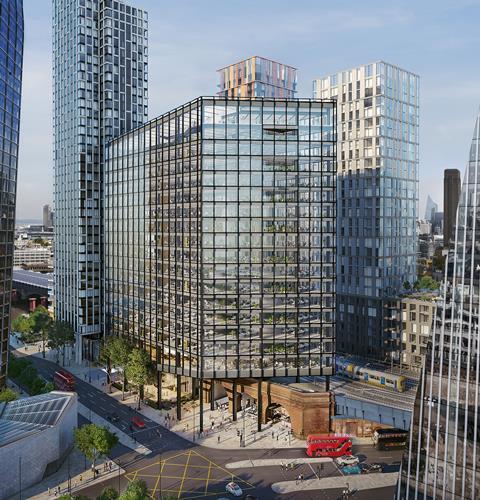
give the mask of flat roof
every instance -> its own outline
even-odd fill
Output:
[[[54,391],[49,393],[18,400],[7,403],[0,406],[0,447],[52,427],[56,424],[71,400],[75,397],[73,393]]]
[[[34,271],[21,269],[19,268],[14,268],[12,274],[12,279],[13,281],[46,289],[50,288],[50,282],[53,281],[53,273],[42,273]]]

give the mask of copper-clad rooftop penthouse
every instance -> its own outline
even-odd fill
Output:
[[[334,100],[199,97],[112,141],[107,148],[105,198],[106,316],[108,332],[132,338],[150,351],[162,372],[202,378],[260,377],[332,374],[334,347],[335,219],[335,151],[336,109]]]
[[[296,93],[297,79],[296,68],[258,56],[254,56],[230,65],[218,70],[220,81],[218,85],[219,89],[218,95],[226,97],[264,97],[287,98],[294,98]]]
[[[476,122],[469,158],[456,214],[454,246],[450,249],[445,279],[443,303],[437,307],[437,317],[416,400],[409,453],[404,456],[398,499],[478,499],[480,495],[480,454],[479,437],[480,431],[479,408],[480,383],[479,330],[480,290],[480,208],[480,115]]]

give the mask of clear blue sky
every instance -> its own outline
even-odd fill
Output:
[[[421,78],[420,183],[420,215],[424,212],[425,200],[428,193],[441,207],[443,192],[442,177],[444,168],[459,168],[463,175],[476,112],[480,103],[480,67],[478,63],[480,4],[478,0],[359,1],[355,0],[245,0],[238,2],[222,0],[129,0],[133,4],[149,10],[150,33],[149,65],[150,93],[149,113],[150,119],[196,96],[215,94],[217,80],[216,69],[251,55],[260,55],[298,67],[299,97],[310,97],[313,78],[366,63],[382,59],[419,74]],[[52,200],[51,73],[51,0],[24,0],[26,26],[20,160],[19,164],[17,218],[41,218],[41,205]]]

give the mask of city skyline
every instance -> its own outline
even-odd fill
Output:
[[[273,15],[278,26],[286,26],[284,30],[260,28],[261,15],[246,27],[241,22],[228,29],[247,31],[251,36],[224,36],[226,42],[219,48],[215,41],[227,28],[220,28],[221,20],[228,20],[233,7],[217,9],[214,21],[210,19],[192,2],[185,22],[190,26],[199,16],[203,24],[190,30],[180,44],[171,43],[172,35],[180,26],[181,11],[170,6],[160,6],[151,0],[143,0],[139,6],[151,11],[159,28],[151,34],[150,67],[150,119],[198,95],[214,95],[217,89],[216,70],[225,65],[253,55],[259,55],[286,63],[298,68],[298,97],[311,98],[313,78],[382,59],[417,73],[422,77],[420,138],[420,204],[419,213],[423,213],[426,198],[429,193],[436,200],[442,200],[442,185],[437,180],[445,168],[463,168],[467,159],[464,152],[469,146],[465,140],[480,94],[475,84],[479,69],[467,66],[472,59],[474,42],[471,28],[477,7],[471,2],[437,2],[433,11],[430,2],[414,7],[405,2],[403,7],[380,6],[379,2],[367,2],[376,10],[369,18],[350,1],[341,8],[321,9],[322,17],[328,24],[317,34],[320,11],[311,1],[300,2],[310,12],[308,24],[302,26],[294,21],[301,11],[293,14],[284,9],[271,10],[270,1],[259,7]],[[50,25],[51,13],[50,3],[26,0],[25,13],[28,36],[26,40],[24,92],[20,161],[18,219],[37,218],[37,207],[52,201],[51,114],[50,88],[51,72],[51,51]],[[343,41],[333,50],[319,55],[318,48],[335,33]],[[399,46],[398,40],[406,28],[411,36]],[[461,82],[456,84],[457,74],[463,74]],[[376,42],[378,36],[383,40],[380,48]],[[352,14],[344,18],[350,7]],[[40,92],[46,99],[37,99]]]

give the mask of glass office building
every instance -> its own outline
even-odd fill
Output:
[[[8,355],[10,314],[15,221],[16,189],[19,135],[24,34],[23,0],[0,0],[0,388],[5,385]]]
[[[404,457],[398,499],[478,499],[480,492],[480,421],[479,417],[480,375],[479,333],[480,289],[480,251],[478,245],[480,238],[480,116],[476,120],[472,144],[457,211],[454,243],[450,250],[445,277],[443,302],[438,311],[434,330],[416,399],[409,451]]]
[[[277,375],[332,374],[334,347],[335,257],[335,152],[336,101],[244,99],[216,97],[201,97],[167,113],[139,128],[113,140],[107,147],[105,201],[106,315],[108,331],[131,338],[149,350],[162,372],[201,378],[270,377]]]
[[[297,81],[296,68],[261,57],[255,56],[218,70],[219,78],[219,90],[217,95],[227,97],[260,97],[283,98],[294,98],[296,93]]]
[[[416,280],[416,228],[418,197],[419,77],[386,62],[377,62],[331,75],[314,81],[313,94],[315,98],[336,98],[338,103],[337,208],[337,351],[383,360],[399,359],[401,319],[397,297],[406,282],[413,284]]]
[[[55,276],[56,318],[70,322],[76,333],[76,360],[94,357],[102,334],[103,229],[103,149],[108,140],[145,122],[147,117],[147,37],[148,21],[146,12],[116,0],[53,0],[53,97],[54,109],[53,126],[54,132]]]

